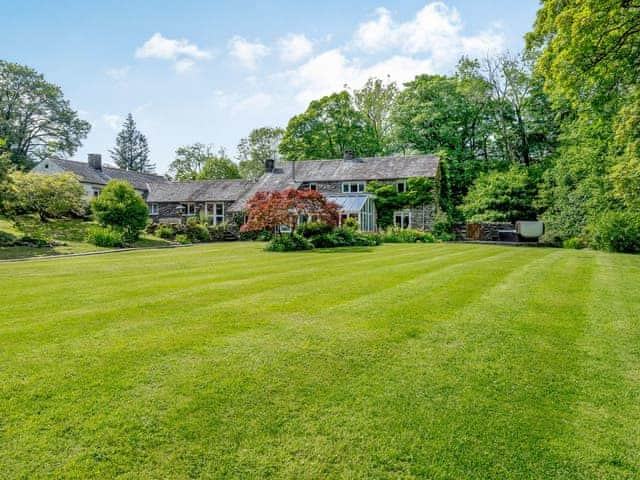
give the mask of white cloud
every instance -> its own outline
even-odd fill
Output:
[[[191,59],[187,58],[183,58],[174,62],[173,66],[174,70],[178,73],[185,73],[191,70],[195,67],[196,63]]]
[[[119,130],[120,127],[123,122],[123,118],[121,116],[114,114],[104,114],[103,116],[102,114],[102,119],[107,126],[111,129],[115,131]]]
[[[313,51],[313,43],[303,34],[295,34],[291,33],[279,39],[278,44],[281,60],[286,63],[295,63],[309,56]]]
[[[246,111],[254,112],[264,110],[268,108],[272,104],[273,100],[270,94],[262,93],[257,93],[241,100],[234,106],[233,111],[234,113],[238,113]]]
[[[110,78],[116,81],[121,82],[127,79],[130,70],[129,66],[118,68],[112,68],[107,70],[106,73]]]
[[[270,54],[270,49],[261,43],[257,42],[251,42],[240,36],[234,36],[229,43],[229,53],[246,68],[252,70],[256,69],[260,60]]]
[[[378,53],[391,50],[398,50],[402,53],[412,55],[429,55],[435,63],[444,66],[453,64],[464,54],[477,56],[504,50],[505,38],[495,27],[473,35],[466,35],[462,32],[463,24],[459,13],[456,9],[438,1],[426,4],[415,16],[412,20],[402,23],[395,22],[389,10],[381,7],[375,11],[376,18],[360,24],[353,38],[352,47],[368,53]]]
[[[400,83],[412,80],[417,74],[433,72],[432,62],[428,59],[416,59],[406,56],[394,56],[371,65],[363,65],[356,60],[350,59],[339,49],[333,49],[312,58],[297,68],[286,72],[284,76],[297,91],[295,98],[300,104],[305,105],[312,100],[328,94],[342,90],[347,86],[354,88],[360,88],[370,77],[389,78]]]
[[[136,58],[146,59],[149,58],[172,61],[174,70],[179,73],[183,73],[192,69],[198,60],[206,60],[212,57],[211,52],[202,49],[185,39],[171,39],[164,37],[161,33],[156,33],[137,49],[135,54]]]

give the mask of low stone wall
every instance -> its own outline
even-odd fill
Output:
[[[475,227],[469,227],[473,224],[461,223],[454,224],[454,232],[458,240],[462,240],[499,241],[499,236],[498,232],[501,230],[512,230],[516,227],[512,224],[507,222],[487,222],[485,223],[480,223],[480,238],[471,238],[470,230]]]

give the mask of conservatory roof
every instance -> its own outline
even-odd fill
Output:
[[[355,195],[333,196],[327,196],[327,200],[335,203],[339,205],[341,211],[346,212],[360,212],[365,205],[367,201],[372,196],[364,194],[361,195]]]

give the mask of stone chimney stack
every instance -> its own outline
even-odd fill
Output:
[[[101,154],[90,154],[92,153],[88,154],[88,163],[90,167],[96,170],[102,171],[102,167]]]
[[[351,161],[355,159],[355,152],[352,150],[345,150],[343,159],[346,161]]]

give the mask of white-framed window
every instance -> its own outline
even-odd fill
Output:
[[[407,184],[405,180],[400,181],[396,182],[396,191],[399,193],[403,193],[407,191]]]
[[[398,211],[394,212],[394,226],[401,228],[409,228],[411,224],[411,212],[408,210],[404,210],[402,211]]]
[[[345,193],[359,193],[364,192],[366,187],[366,183],[364,182],[344,182],[346,183],[342,183],[342,192]]]
[[[186,203],[182,204],[183,208],[184,208],[183,213],[186,215],[195,215],[196,211],[196,207],[195,203]]]
[[[224,217],[224,203],[218,203],[214,204],[214,217],[213,215],[214,224],[217,225],[223,223],[225,218]]]
[[[101,189],[99,188],[94,187],[93,186],[92,191],[94,197],[98,197],[100,195]]]
[[[159,207],[158,209],[158,204],[154,203],[151,203],[149,207],[149,211],[150,215],[158,215]]]

